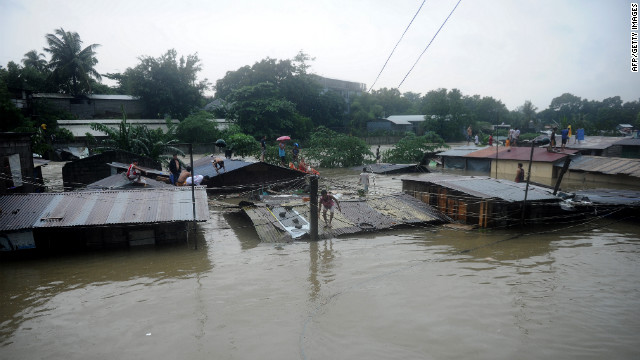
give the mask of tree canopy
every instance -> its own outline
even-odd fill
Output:
[[[209,85],[207,79],[197,81],[197,75],[201,70],[200,60],[196,54],[178,57],[176,50],[170,49],[164,54],[157,58],[146,56],[139,57],[140,63],[132,68],[127,68],[124,73],[108,74],[106,76],[117,81],[119,85],[119,90],[123,93],[140,97],[146,108],[145,116],[155,118],[162,118],[168,116],[184,119],[192,112],[202,106],[203,94]]]
[[[94,43],[82,49],[82,40],[77,32],[66,31],[62,28],[54,30],[54,34],[46,34],[46,40],[49,46],[43,49],[52,55],[48,65],[52,72],[51,75],[62,92],[74,95],[91,93],[91,78],[101,81],[101,75],[95,70],[94,66],[98,63],[95,50],[99,45]],[[27,53],[26,56],[30,65],[37,65],[37,55]]]

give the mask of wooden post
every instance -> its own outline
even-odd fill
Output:
[[[571,162],[571,158],[572,157],[568,156],[567,157],[559,175],[556,183],[554,189],[553,195],[556,195],[560,185],[562,179],[566,171],[568,170],[570,162]]]
[[[318,241],[318,176],[310,176],[310,231],[311,241]]]
[[[197,237],[195,233],[196,231],[196,213],[195,190],[195,170],[193,166],[193,156],[192,145],[190,142],[189,144],[190,160],[191,174],[192,182],[191,186],[192,198],[193,218],[193,222],[194,240],[195,248],[197,251]]]
[[[535,141],[532,140],[528,170],[527,178],[526,183],[524,198],[522,206],[521,223],[522,224],[524,224],[525,220],[526,203],[528,192],[529,185],[530,181],[532,162],[534,150],[534,147]]]

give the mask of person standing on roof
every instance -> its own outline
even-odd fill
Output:
[[[281,164],[282,166],[286,166],[285,159],[286,154],[284,142],[280,142],[279,145],[279,156],[281,160]]]
[[[515,179],[515,182],[520,183],[520,182],[524,182],[524,172],[523,165],[522,163],[518,163],[518,166]]]
[[[322,214],[323,218],[325,222],[325,227],[331,228],[331,222],[334,215],[334,210],[333,208],[336,203],[340,212],[341,208],[339,201],[332,195],[327,193],[327,190],[322,190],[320,200],[318,203],[318,217],[320,217],[320,211],[323,207]],[[328,222],[326,215],[328,210],[330,212],[330,216]]]
[[[368,193],[368,189],[370,181],[369,175],[367,172],[366,166],[365,168],[364,166],[363,171],[360,175],[360,179],[359,182],[364,187],[363,189],[365,194]]]
[[[216,172],[216,174],[219,174],[219,170],[222,169],[226,174],[226,169],[224,163],[224,159],[216,157],[212,162],[212,164]]]
[[[299,149],[299,144],[295,142],[292,151],[292,156],[294,165],[296,165],[298,163]]]
[[[264,162],[265,155],[266,153],[266,134],[261,140],[261,156],[260,161],[263,162]]]
[[[472,139],[472,128],[470,124],[469,127],[467,129],[467,144],[468,146],[471,141]]]
[[[178,158],[178,154],[174,153],[172,158],[169,164],[170,176],[170,181],[172,185],[176,185],[177,180],[180,175],[182,168],[181,169],[181,164]]]
[[[561,136],[562,142],[561,149],[564,150],[569,137],[569,128],[566,128],[561,131]]]

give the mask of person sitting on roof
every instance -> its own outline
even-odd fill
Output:
[[[217,174],[219,173],[219,169],[223,169],[225,173],[226,171],[226,169],[224,164],[224,160],[221,158],[216,157],[212,162],[212,164]]]
[[[307,172],[307,166],[305,162],[303,157],[300,157],[300,160],[298,166],[298,170],[305,172]]]
[[[142,172],[145,172],[138,165],[138,160],[134,159],[132,163],[130,164],[128,169],[126,173],[126,177],[135,185],[140,184],[144,186],[145,182],[141,177]]]
[[[182,170],[182,171],[176,182],[176,185],[179,186],[184,186],[186,182],[186,179],[191,176],[191,170],[192,170],[190,166],[187,166],[186,169]]]

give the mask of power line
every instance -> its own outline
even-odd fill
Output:
[[[411,68],[405,76],[398,86],[399,89],[401,85],[402,85],[408,76],[414,68],[421,58],[422,56],[427,50],[436,37],[458,6],[462,0],[458,0],[457,4],[455,6],[444,21],[440,27],[431,40],[425,48]]]
[[[406,33],[423,6],[427,0],[423,0],[423,1],[419,8],[416,12],[408,25],[398,41],[394,47],[379,73],[375,80],[367,92],[370,92],[373,88],[376,83],[387,65],[388,62]]]

